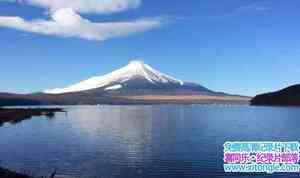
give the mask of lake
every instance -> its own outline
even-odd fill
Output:
[[[154,178],[158,177],[165,178],[216,178],[231,177],[236,178],[259,177],[299,177],[295,174],[280,174],[268,175],[258,174],[251,176],[244,174],[225,174],[223,168],[223,144],[227,141],[299,141],[300,135],[300,108],[233,106],[204,106],[194,105],[186,106],[164,105],[151,106],[65,106],[67,113],[57,113],[55,118],[37,117],[15,124],[7,123],[0,127],[0,158],[1,166],[13,170],[22,172],[29,171],[36,175],[47,175],[57,169],[58,177],[96,177],[111,178],[115,177],[134,178]]]

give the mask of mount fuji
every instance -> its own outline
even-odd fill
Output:
[[[198,92],[215,93],[200,85],[193,83],[183,81],[170,76],[166,74],[162,73],[141,61],[131,61],[128,65],[103,76],[97,76],[80,82],[65,88],[60,88],[45,90],[44,93],[49,94],[62,94],[80,92],[96,91],[101,92],[101,91],[106,93],[113,92],[124,92],[128,93],[145,92],[149,93],[166,91],[171,92]]]
[[[96,76],[64,88],[49,89],[42,92],[22,95],[18,94],[4,93],[0,93],[0,105],[61,105],[100,104],[211,104],[215,103],[236,104],[244,103],[248,104],[250,98],[242,96],[226,94],[227,93],[216,92],[195,83],[183,81],[162,73],[141,61],[131,61],[129,64],[108,74],[101,76]]]

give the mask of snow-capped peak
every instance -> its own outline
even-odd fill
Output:
[[[144,62],[140,60],[133,60],[128,63],[132,65],[140,66],[144,65]]]
[[[114,71],[113,72],[103,76],[99,76],[93,77],[87,80],[82,81],[76,84],[70,86],[66,88],[60,88],[48,90],[44,91],[44,93],[53,94],[58,94],[76,92],[84,91],[99,88],[106,87],[106,90],[116,90],[122,88],[122,83],[123,83],[132,79],[138,78],[142,78],[154,84],[163,83],[168,83],[184,85],[184,82],[162,73],[154,69],[147,64],[141,61],[133,60],[129,64],[122,68]]]

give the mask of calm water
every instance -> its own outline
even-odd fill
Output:
[[[223,106],[105,106],[97,107],[80,106],[76,107],[67,107],[68,114],[60,113],[56,114],[55,118],[37,117],[14,125],[5,123],[0,129],[0,160],[3,167],[18,171],[30,171],[36,175],[47,175],[57,168],[59,176],[66,177],[98,177],[109,178],[113,177],[136,178],[148,177],[175,178],[205,178],[240,177],[244,178],[251,177],[246,175],[224,174],[222,158],[223,150],[222,146],[225,141],[298,141],[300,137],[300,108],[283,108],[236,106],[227,107]],[[298,175],[284,174],[282,175],[271,175],[267,177],[298,177]],[[257,178],[266,177],[262,175],[256,175]]]

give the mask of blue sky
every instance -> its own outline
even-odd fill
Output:
[[[167,0],[161,1],[155,0],[140,0],[137,4],[125,6],[121,9],[112,7],[121,7],[111,5],[103,11],[101,2],[96,10],[73,7],[74,11],[63,11],[57,22],[49,27],[54,31],[48,32],[48,28],[42,28],[34,32],[36,19],[41,19],[43,25],[53,20],[53,16],[61,7],[55,9],[50,3],[48,7],[34,4],[0,0],[0,56],[1,62],[0,79],[1,83],[0,91],[25,93],[39,91],[50,88],[64,87],[96,75],[102,75],[125,65],[132,59],[140,59],[163,72],[184,80],[197,82],[213,90],[252,96],[264,92],[276,90],[293,84],[300,83],[300,40],[299,36],[300,28],[300,2],[293,0],[289,1],[283,0],[220,0],[216,1],[208,0]],[[63,23],[72,21],[74,16],[76,24],[77,17],[84,22],[88,21],[85,29],[81,29],[82,25],[76,26],[75,30],[56,28],[59,22]],[[93,34],[88,33],[96,23],[104,22],[113,24],[121,22],[118,26],[111,25],[107,28],[112,31],[97,31]],[[21,18],[26,22],[16,21],[15,17]],[[132,26],[121,24],[131,22]],[[120,34],[116,36],[116,29]],[[67,5],[69,0],[64,0]],[[20,22],[19,26],[14,25]]]

